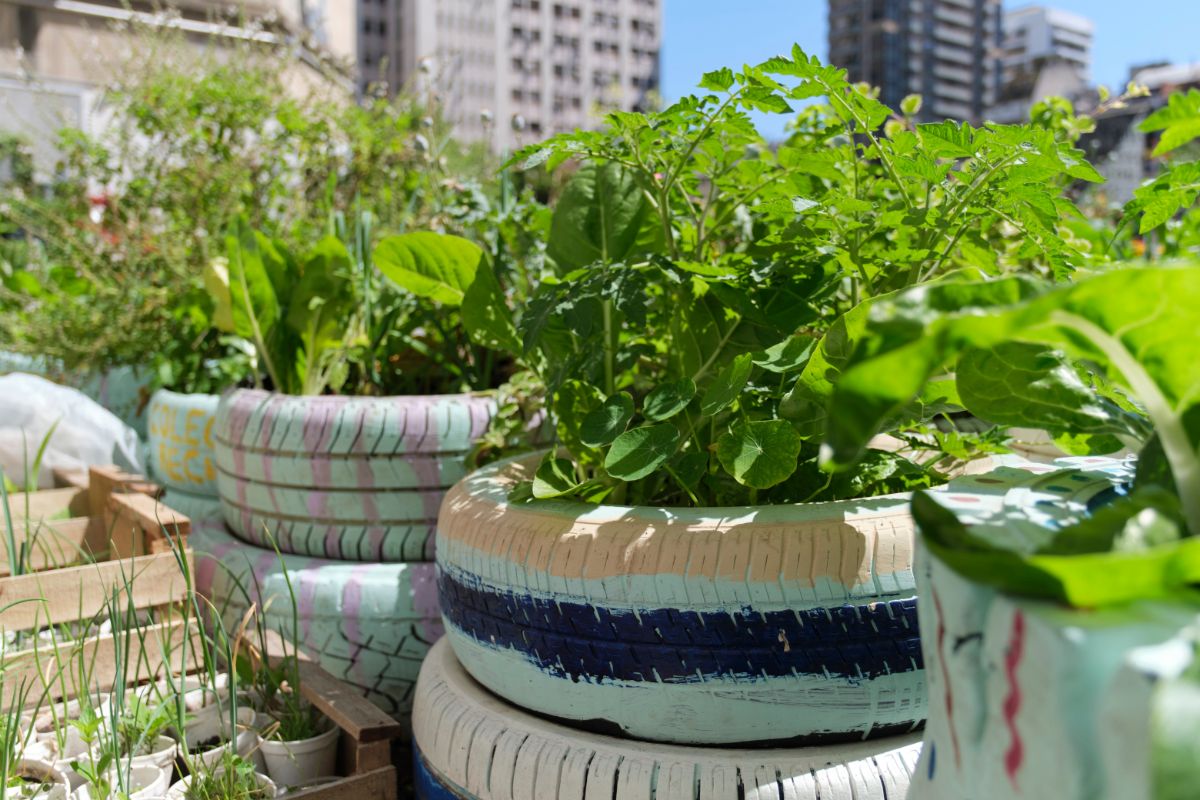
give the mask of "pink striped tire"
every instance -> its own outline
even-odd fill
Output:
[[[301,646],[325,668],[400,721],[408,722],[418,670],[431,644],[443,634],[437,606],[433,563],[391,563],[369,564],[282,555],[245,543],[229,534],[221,523],[207,522],[194,526],[189,541],[195,553],[195,580],[197,591],[209,600],[225,622],[226,630],[233,630],[247,609],[247,596],[267,610],[269,627],[291,634],[292,612],[284,572],[288,571],[297,599]]]
[[[216,497],[218,493],[216,464],[213,441],[219,396],[206,394],[182,394],[161,389],[153,394],[148,408],[147,419],[150,463],[153,477],[169,490],[177,489],[192,495]]]
[[[1110,609],[1073,610],[1058,604],[1011,597],[962,576],[919,547],[916,571],[931,705],[923,750],[909,796],[910,800],[1138,800],[1169,797],[1196,797],[1200,770],[1194,753],[1200,722],[1200,691],[1187,682],[1173,683],[1196,659],[1195,606],[1185,602],[1145,601]],[[972,534],[993,541],[1043,542],[1051,529],[1073,522],[1118,495],[1114,488],[1133,480],[1131,462],[1104,458],[1065,458],[956,480],[938,500],[970,525]],[[1174,774],[1175,786],[1155,786],[1154,765],[1168,763],[1154,749],[1156,739],[1186,753],[1186,776]],[[1173,735],[1156,737],[1156,727]]]
[[[805,748],[734,749],[658,745],[603,736],[559,725],[508,704],[484,690],[462,668],[445,642],[436,644],[421,670],[413,716],[416,797],[421,800],[644,800],[675,798],[691,800],[897,800],[904,798],[920,747],[918,737],[912,734],[840,745]]]
[[[596,506],[554,501],[512,505],[506,501],[510,487],[533,472],[537,456],[496,463],[468,476],[447,494],[438,523],[439,596],[449,639],[465,668],[485,686],[515,704],[567,722],[645,740],[694,744],[831,743],[911,732],[926,716],[926,693],[918,632],[912,556],[913,529],[906,494],[835,503],[749,508],[670,509]]]
[[[470,394],[379,398],[334,396],[297,397],[252,390],[236,390],[221,397],[215,438],[219,489],[226,520],[234,533],[249,542],[269,547],[268,531],[274,536],[281,551],[294,554],[372,562],[401,562],[431,559],[437,513],[445,490],[465,474],[463,458],[487,427],[496,403],[491,396]]]

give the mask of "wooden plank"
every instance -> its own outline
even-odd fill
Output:
[[[19,551],[22,543],[29,541],[30,552],[26,558],[26,571],[38,571],[76,564],[85,557],[84,543],[89,521],[86,517],[82,517],[27,526],[23,521],[14,520],[14,543]],[[0,545],[0,577],[11,575],[6,545]],[[30,537],[29,532],[31,528],[34,534]]]
[[[89,497],[86,491],[74,487],[48,489],[32,492],[15,492],[8,495],[10,513],[14,521],[29,519],[35,521],[57,516],[61,519],[72,517],[85,516],[89,513]]]
[[[102,562],[7,578],[0,581],[0,607],[19,601],[26,601],[0,610],[0,627],[7,630],[19,630],[92,618],[104,609],[113,589],[117,588],[122,595],[121,603],[129,603],[126,583],[133,583],[133,604],[137,609],[183,601],[187,592],[186,582],[173,553],[162,553],[128,559]],[[191,552],[186,556],[191,563]]]
[[[357,742],[353,737],[343,730],[340,742],[340,762],[342,771],[348,775],[355,775],[374,770],[391,764],[391,751],[392,743],[389,739],[364,743]]]
[[[86,468],[79,469],[59,467],[52,470],[55,486],[60,488],[67,487],[74,487],[86,491],[88,487],[88,472]]]
[[[389,766],[359,775],[348,777],[338,782],[293,793],[288,793],[289,800],[368,800],[396,800],[398,792],[396,770]]]
[[[186,547],[186,538],[190,532],[190,521],[188,517],[173,510],[146,494],[114,494],[108,498],[107,509],[110,524],[109,535],[113,557],[122,558],[170,550],[174,539]]]
[[[0,705],[12,709],[14,701],[28,707],[79,695],[85,690],[107,692],[118,682],[117,665],[118,643],[113,635],[102,635],[79,641],[64,642],[57,646],[59,660],[55,658],[54,645],[47,644],[5,656],[5,678],[0,687]],[[160,679],[168,670],[175,671],[198,663],[197,655],[200,644],[198,625],[192,624],[191,647],[184,650],[185,635],[184,626],[177,621],[146,626],[142,629],[142,636],[129,635],[128,649],[121,648],[124,676],[130,684]],[[85,688],[76,684],[82,666],[87,675]]]
[[[402,731],[402,726],[368,700],[355,693],[316,664],[302,661],[299,665],[301,682],[301,692],[312,704],[360,743],[388,740],[398,737]]]

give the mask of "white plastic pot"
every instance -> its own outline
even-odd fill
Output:
[[[135,767],[146,766],[153,766],[168,770],[172,767],[179,751],[179,744],[169,736],[158,736],[146,754],[135,756],[130,759],[130,764]]]
[[[70,790],[67,777],[50,762],[38,759],[22,758],[18,762],[14,773],[19,777],[29,778],[42,781],[46,788],[35,790],[29,784],[6,787],[4,791],[4,800],[67,800]]]
[[[130,800],[150,800],[162,797],[169,787],[172,774],[170,770],[151,764],[131,765],[123,778],[125,782],[123,787],[115,770],[109,773],[108,780],[114,794],[122,788],[127,792]],[[100,795],[92,786],[85,784],[72,793],[71,800],[109,800]]]
[[[280,786],[288,788],[311,783],[320,777],[332,775],[336,768],[337,748],[340,730],[331,724],[329,730],[308,739],[293,741],[262,740],[260,748],[266,763],[267,774]]]
[[[164,800],[185,800],[193,776],[190,775],[171,785],[164,796]],[[268,796],[273,797],[281,796],[276,784],[266,775],[256,772],[256,778],[259,786],[267,790]],[[220,774],[224,770],[219,770],[216,774]]]
[[[265,770],[265,762],[259,746],[261,740],[258,734],[256,724],[258,715],[251,708],[239,707],[237,711],[237,730],[231,731],[226,707],[226,714],[207,714],[191,719],[185,726],[183,742],[189,753],[201,743],[215,738],[224,742],[204,752],[190,755],[190,758],[209,768],[213,768],[221,759],[224,752],[230,748],[232,740],[234,753],[254,763],[257,772]]]

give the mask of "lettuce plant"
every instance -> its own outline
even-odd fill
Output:
[[[577,165],[554,208],[546,249],[553,269],[521,311],[514,353],[541,377],[562,450],[546,458],[522,495],[667,505],[728,505],[835,499],[906,490],[940,481],[947,460],[993,446],[953,431],[931,435],[933,457],[915,459],[877,449],[854,473],[831,475],[818,469],[819,444],[827,427],[826,401],[870,301],[974,263],[993,275],[1030,271],[1064,279],[1092,257],[1058,232],[1063,218],[1077,212],[1061,191],[1068,182],[1101,179],[1067,138],[1046,127],[913,123],[920,98],[908,98],[899,112],[882,105],[870,91],[798,50],[757,66],[708,73],[700,85],[708,93],[684,98],[660,113],[611,113],[604,130],[562,135],[516,154],[512,162],[523,167]],[[768,146],[748,117],[754,111],[796,114],[790,138],[776,149]],[[930,411],[950,409],[935,393],[926,400]]]
[[[1082,278],[1072,285],[1050,287],[1019,275],[986,282],[955,278],[901,292],[874,303],[862,324],[863,332],[831,395],[826,460],[835,468],[851,468],[871,436],[892,419],[920,413],[919,395],[935,375],[950,375],[948,391],[963,408],[998,425],[1045,428],[1069,447],[1106,452],[1121,443],[1138,449],[1135,479],[1120,498],[1089,518],[1057,531],[1048,541],[1032,546],[1015,541],[1000,545],[977,538],[948,511],[925,495],[917,494],[912,507],[930,547],[949,564],[975,579],[1012,591],[1089,606],[1182,593],[1200,577],[1200,406],[1200,265],[1115,269]]]

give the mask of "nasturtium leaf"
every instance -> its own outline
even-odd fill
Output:
[[[697,389],[696,384],[689,377],[660,385],[650,392],[643,401],[643,415],[648,419],[654,421],[661,421],[669,419],[684,409],[695,396]]]
[[[696,487],[706,470],[708,463],[708,457],[706,453],[694,449],[679,453],[669,461],[668,467],[673,474],[685,487],[692,489]]]
[[[483,250],[476,244],[460,237],[423,231],[387,237],[378,243],[372,255],[373,261],[387,278],[400,287],[414,294],[451,306],[460,306],[483,261]]]
[[[609,449],[604,462],[604,468],[611,476],[627,481],[634,481],[646,477],[661,467],[674,453],[680,438],[680,432],[673,424],[661,423],[650,426],[642,426],[626,431],[616,438]]]
[[[482,346],[514,353],[522,353],[523,346],[513,321],[513,315],[506,302],[503,291],[491,267],[482,262],[477,271],[474,279],[464,294],[461,309],[462,323],[472,340]]]
[[[599,407],[604,401],[603,394],[593,385],[574,379],[569,379],[562,384],[555,393],[553,404],[556,418],[556,430],[559,441],[570,450],[580,463],[591,465],[599,462],[599,453],[592,447],[582,442],[580,435],[582,420],[592,411]]]
[[[566,459],[555,457],[552,452],[546,455],[537,468],[532,484],[532,495],[538,499],[547,499],[565,496],[572,493],[579,487],[580,483],[576,475],[573,463]]]
[[[739,483],[757,489],[765,489],[784,481],[795,471],[802,444],[802,438],[786,420],[763,420],[759,421],[740,421],[718,439],[716,452],[720,463]]]
[[[727,408],[738,398],[748,382],[752,369],[752,354],[743,353],[734,358],[721,372],[705,392],[701,400],[700,407],[702,413],[707,416],[712,416]]]
[[[627,392],[620,392],[606,399],[604,403],[584,416],[579,426],[579,438],[584,444],[594,447],[599,447],[609,444],[624,431],[634,413],[634,405],[632,397]]]

